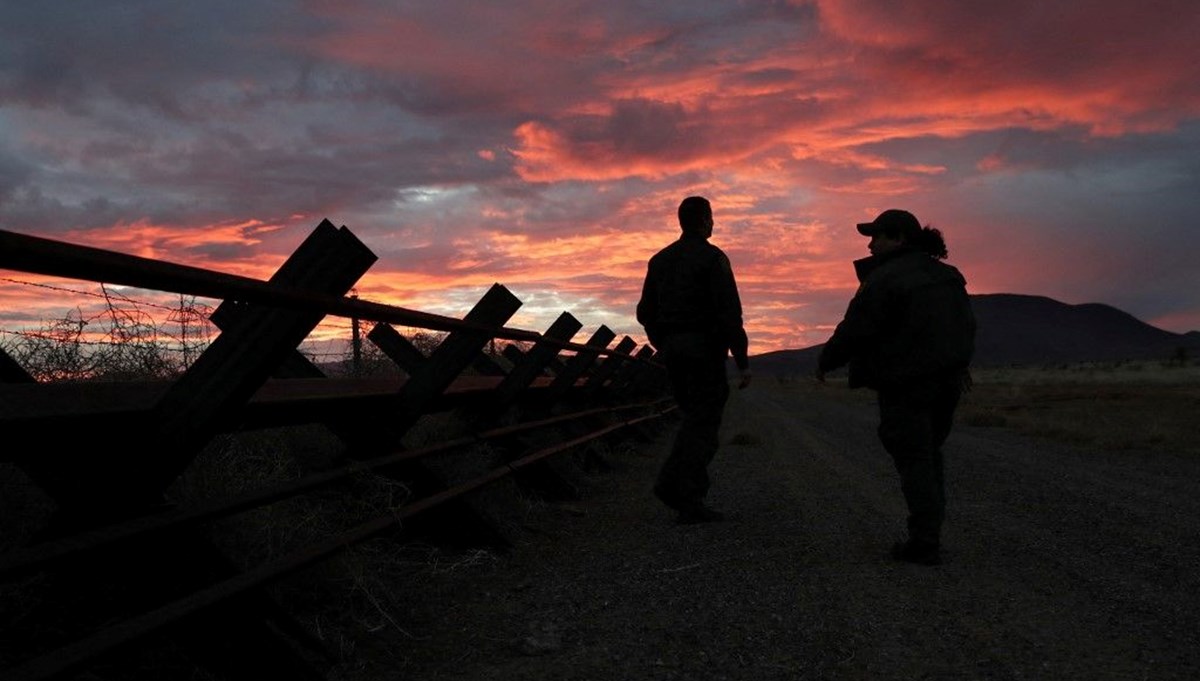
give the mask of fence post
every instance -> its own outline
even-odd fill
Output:
[[[481,351],[472,361],[470,366],[480,375],[497,377],[505,375],[505,369],[490,355]]]
[[[481,331],[458,330],[449,334],[420,366],[415,366],[393,401],[393,407],[386,415],[387,423],[377,425],[376,437],[387,446],[399,446],[404,435],[428,410],[428,406],[443,393],[464,370],[474,362],[492,336]],[[411,521],[418,531],[452,538],[457,532],[460,541],[498,546],[508,545],[507,539],[483,514],[462,500],[457,500]],[[479,326],[502,327],[521,305],[520,301],[502,285],[494,284],[463,320]],[[410,486],[415,495],[425,496],[442,492],[448,487],[442,478],[420,462],[409,461],[380,469],[379,473],[401,481]],[[387,331],[379,330],[378,337],[386,340],[391,334]],[[368,453],[351,450],[351,456],[360,456]]]
[[[17,362],[0,347],[0,382],[13,383],[32,383],[37,381]]]
[[[263,305],[239,305],[229,302],[218,317],[224,327],[221,335],[166,392],[148,413],[148,434],[134,444],[132,455],[104,461],[101,473],[87,480],[65,481],[63,474],[42,478],[44,487],[59,503],[61,511],[50,532],[74,531],[155,508],[167,486],[183,471],[216,433],[224,429],[276,367],[289,356],[299,357],[298,367],[309,365],[294,349],[323,317],[323,312],[273,309]],[[228,678],[250,680],[279,675],[299,679],[320,679],[324,675],[314,666],[313,651],[327,664],[331,654],[264,593],[256,592],[243,601],[185,623],[174,633],[178,644],[200,663]],[[105,583],[129,585],[125,598],[152,603],[238,573],[237,568],[198,531],[188,529],[128,553],[103,553],[84,565],[64,567],[59,577],[71,583]],[[344,293],[375,260],[375,256],[347,230],[323,221],[270,281],[279,287],[337,294]],[[87,475],[91,470],[74,468],[67,475]]]
[[[173,441],[187,440],[192,448],[175,446],[174,468],[165,468],[157,484],[163,485],[183,471],[233,412],[239,411],[269,375],[324,377],[296,348],[323,317],[324,313],[288,311],[224,301],[214,312],[214,322],[223,332],[159,403],[155,413],[189,423],[183,428],[164,423],[158,434]],[[257,679],[281,673],[294,678],[320,679],[324,675],[312,665],[311,651],[316,651],[326,664],[333,655],[264,591],[254,592],[240,609],[207,615],[185,625],[186,638],[181,642],[208,666],[231,678]],[[271,285],[338,295],[346,293],[376,260],[376,256],[344,227],[338,229],[325,219],[270,278]],[[175,545],[175,579],[202,582],[213,574],[233,576],[238,570],[201,536],[184,534],[168,542]],[[191,390],[205,391],[207,400],[192,397]]]
[[[591,399],[604,388],[606,383],[620,365],[627,361],[623,355],[629,354],[638,343],[626,335],[614,349],[617,354],[610,355],[600,362],[586,382],[583,391],[585,399]]]
[[[557,374],[547,390],[545,404],[551,408],[560,402],[569,390],[576,387],[577,382],[594,363],[599,356],[599,351],[607,347],[615,337],[615,333],[606,326],[601,325],[586,344],[589,348],[595,348],[595,351],[585,350],[579,351],[565,363],[561,372]]]
[[[142,399],[116,432],[140,437],[129,456],[124,442],[95,442],[92,428],[63,434],[69,451],[80,450],[117,473],[91,479],[57,457],[55,464],[77,478],[69,485],[53,484],[47,491],[83,526],[107,516],[160,510],[150,507],[217,433],[253,426],[254,411],[242,411],[270,376],[326,378],[323,372],[296,348],[326,314],[297,295],[310,294],[330,310],[341,311],[337,297],[344,294],[375,261],[375,256],[345,228],[323,221],[265,285],[244,279],[240,290],[253,304],[226,299],[211,316],[223,333],[155,403]],[[328,424],[349,443],[352,457],[402,448],[403,437],[468,367],[500,378],[487,416],[500,419],[512,406],[553,407],[541,398],[579,392],[581,378],[616,334],[603,326],[569,361],[560,361],[559,350],[582,326],[567,312],[525,353],[510,345],[505,356],[514,362],[507,374],[483,349],[522,303],[497,283],[466,317],[472,328],[451,333],[427,358],[387,324],[372,329],[372,338],[409,376],[385,407],[354,411],[351,425],[348,408]],[[238,597],[177,622],[168,634],[215,672],[233,679],[285,678],[303,680],[322,678],[293,644],[306,633],[263,594],[248,586]],[[142,607],[173,599],[180,593],[204,594],[204,584],[238,572],[193,524],[123,553],[102,548],[91,559],[68,565],[53,576],[118,585]],[[414,458],[387,468],[421,496],[419,523],[463,507],[458,500],[439,506],[436,515],[424,511],[459,490],[447,486]],[[587,383],[593,391],[624,384],[626,357],[612,356],[600,365]],[[0,382],[33,382],[33,378],[0,349]],[[520,476],[536,471],[555,447],[499,471]],[[440,519],[458,533],[480,519],[461,515]],[[546,391],[526,392],[548,369],[554,373]],[[87,485],[100,488],[78,499],[69,494]],[[627,337],[616,350],[628,353],[636,344]],[[160,383],[145,394],[159,395]],[[578,444],[568,440],[559,451]],[[145,272],[159,272],[150,263]]]
[[[645,345],[633,356],[636,361],[628,361],[619,368],[610,383],[610,390],[614,393],[620,393],[630,390],[630,388],[649,366],[645,363],[653,357],[655,352],[651,346]]]
[[[515,403],[522,393],[552,362],[560,351],[558,343],[568,342],[583,325],[568,312],[563,312],[530,350],[520,356],[512,369],[495,390],[488,406],[488,411],[480,415],[481,420],[500,417],[502,413]]]
[[[207,349],[161,399],[155,410],[158,423],[152,445],[170,452],[168,456],[159,455],[157,464],[148,465],[147,477],[157,489],[162,489],[185,469],[216,432],[230,421],[285,358],[305,339],[326,314],[321,311],[300,311],[254,305],[246,307],[229,329],[222,332]],[[293,255],[307,265],[303,271],[288,269],[279,276],[281,287],[341,295],[348,291],[375,261],[376,256],[344,227],[339,230],[325,219]],[[341,248],[330,249],[331,243],[339,243]]]
[[[568,342],[583,325],[568,312],[563,312],[528,352],[520,353],[515,359],[514,367],[493,392],[492,397],[484,406],[469,417],[475,429],[482,428],[503,417],[517,402],[523,393],[556,357],[560,350],[558,343]],[[549,498],[576,498],[577,490],[553,469],[547,460],[542,460],[520,470],[515,477],[518,482],[538,491],[542,495]],[[508,451],[504,457],[509,461],[519,458],[525,448],[526,438],[514,437],[505,442]]]
[[[427,410],[428,403],[442,394],[482,350],[491,337],[479,331],[457,330],[448,335],[431,354],[425,363],[412,374],[402,387],[396,399],[396,407],[388,427],[402,436]],[[522,303],[500,284],[494,284],[463,320],[479,325],[502,327]]]
[[[366,336],[373,343],[409,377],[428,361],[424,354],[406,338],[387,323],[377,323]]]

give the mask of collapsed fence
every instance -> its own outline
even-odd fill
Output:
[[[348,229],[323,221],[268,282],[8,232],[0,230],[0,268],[223,300],[209,317],[221,332],[176,380],[48,383],[37,381],[0,349],[0,420],[7,441],[0,460],[15,465],[56,505],[53,517],[27,542],[0,555],[0,583],[39,578],[70,594],[112,589],[120,595],[118,613],[88,614],[92,622],[1,664],[0,677],[17,680],[58,678],[81,670],[155,634],[165,636],[208,671],[227,678],[324,678],[306,648],[313,639],[263,588],[370,538],[400,531],[494,543],[505,541],[471,500],[472,492],[511,477],[544,495],[571,494],[571,485],[546,464],[550,457],[621,431],[635,431],[674,409],[652,349],[627,337],[610,349],[616,334],[602,325],[585,344],[571,342],[583,325],[566,311],[543,333],[504,326],[522,303],[496,283],[462,320],[376,303],[345,295],[377,258]],[[412,498],[377,517],[250,569],[237,569],[204,532],[206,523],[318,490],[326,490],[366,473],[402,482]],[[339,462],[295,479],[181,507],[167,499],[167,491],[218,436],[264,428],[315,424],[328,428],[345,446]],[[328,314],[376,322],[366,337],[400,368],[396,378],[332,378],[297,350],[298,346]],[[450,479],[427,463],[433,458],[486,443],[493,447],[488,469],[465,479]],[[460,436],[411,447],[405,438],[418,423],[434,414],[452,414],[464,425]],[[392,324],[447,334],[426,356]],[[513,341],[500,358],[483,350],[497,339]]]

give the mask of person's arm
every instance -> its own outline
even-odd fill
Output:
[[[741,302],[731,264],[725,254],[719,253],[713,275],[712,288],[718,324],[724,341],[732,356],[739,371],[739,388],[746,388],[751,383],[751,375],[748,358],[748,337],[744,329]]]
[[[817,376],[818,380],[823,380],[824,374],[846,365],[852,357],[871,344],[876,339],[884,322],[884,314],[887,304],[881,291],[874,287],[864,284],[850,301],[843,319],[837,326],[833,334],[823,347],[818,360]]]
[[[647,268],[647,273],[643,283],[642,293],[636,308],[636,318],[645,330],[649,341],[652,346],[659,348],[657,333],[657,322],[659,317],[658,306],[658,277],[652,261]]]

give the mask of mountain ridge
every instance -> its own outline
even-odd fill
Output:
[[[1116,307],[1101,303],[1067,304],[1045,296],[1004,293],[970,295],[977,322],[976,351],[973,366],[982,367],[1053,364],[1102,361],[1165,359],[1200,356],[1200,331],[1177,333],[1155,327]],[[812,373],[823,344],[799,349],[775,351],[751,356],[751,366],[755,373],[770,374]]]

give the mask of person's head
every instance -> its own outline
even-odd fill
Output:
[[[708,200],[699,196],[691,196],[684,199],[678,207],[678,218],[681,230],[686,234],[695,235],[707,238],[712,235],[713,219],[711,206]]]
[[[923,227],[912,213],[901,209],[888,209],[879,214],[872,222],[856,224],[859,233],[871,238],[868,248],[873,255],[881,255],[906,246],[922,251],[936,259],[945,259],[948,255],[944,240],[940,231],[928,226]]]

